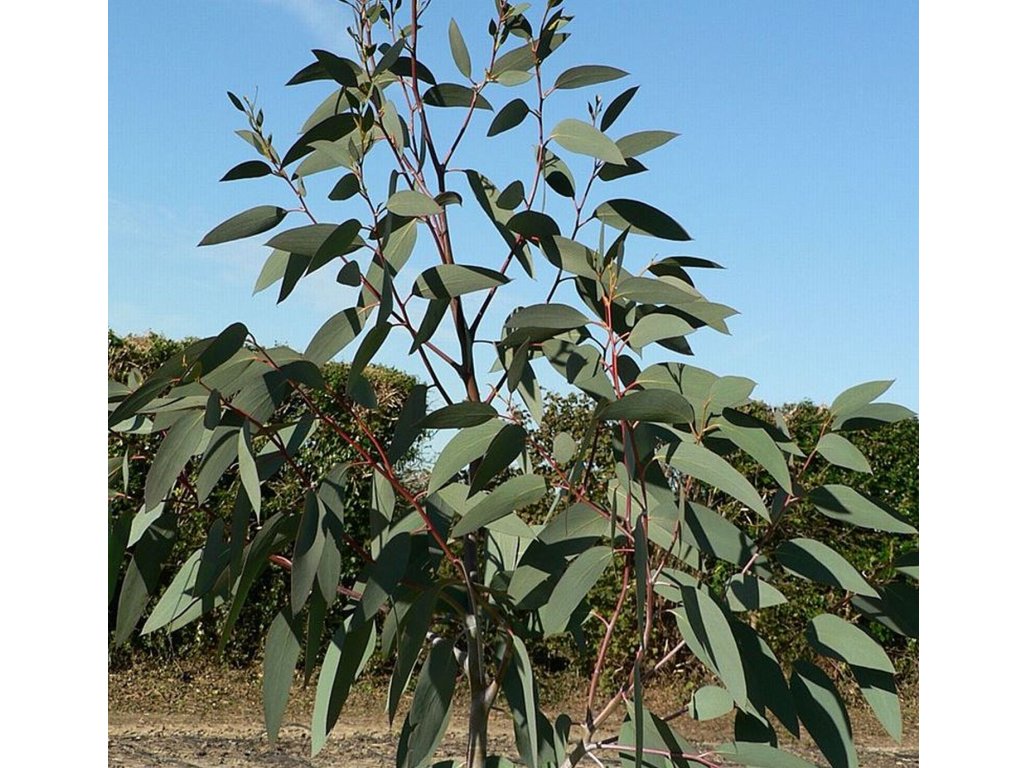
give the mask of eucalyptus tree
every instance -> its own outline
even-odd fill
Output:
[[[675,138],[669,130],[615,131],[639,86],[587,102],[586,115],[551,115],[553,93],[596,88],[628,76],[619,68],[591,63],[550,74],[549,58],[571,38],[572,18],[557,0],[536,9],[499,1],[485,33],[466,39],[458,22],[429,18],[424,0],[342,0],[353,11],[347,51],[313,50],[314,59],[288,81],[324,95],[287,148],[275,143],[255,102],[227,94],[247,125],[237,133],[257,154],[227,171],[223,181],[269,177],[288,200],[247,209],[210,230],[201,247],[276,231],[256,289],[277,285],[279,302],[315,271],[336,270],[341,310],[325,320],[304,350],[262,346],[241,323],[196,343],[141,383],[111,388],[110,429],[166,431],[147,477],[141,509],[131,522],[131,568],[152,575],[170,535],[164,505],[186,492],[201,502],[216,483],[233,483],[237,497],[230,519],[213,521],[206,543],[186,561],[147,617],[142,632],[176,628],[220,607],[226,641],[258,573],[276,567],[290,583],[289,597],[267,632],[263,685],[268,737],[275,739],[300,657],[308,681],[317,669],[311,748],[318,753],[339,717],[354,682],[375,652],[392,659],[386,710],[392,720],[412,688],[397,742],[398,767],[430,765],[450,720],[456,686],[466,686],[466,751],[463,760],[432,763],[477,768],[510,763],[488,751],[489,714],[499,705],[512,714],[519,759],[528,766],[571,766],[618,756],[625,765],[809,765],[777,747],[777,731],[808,732],[834,767],[857,764],[847,709],[828,670],[845,664],[888,733],[900,739],[901,719],[891,660],[863,627],[866,620],[898,626],[910,606],[891,599],[887,580],[865,577],[826,543],[803,537],[789,522],[794,505],[807,501],[838,524],[916,535],[889,506],[842,485],[807,487],[802,479],[814,456],[858,472],[870,467],[844,433],[912,416],[901,406],[876,402],[889,382],[862,383],[836,397],[815,445],[799,446],[784,426],[742,412],[755,383],[678,362],[642,363],[646,348],[690,357],[692,334],[705,327],[724,334],[734,310],[702,295],[692,275],[720,265],[691,255],[650,256],[657,248],[691,239],[676,218],[646,202],[612,193],[616,180],[647,171],[641,158]],[[579,719],[542,712],[526,640],[577,631],[587,621],[605,627]],[[757,615],[786,599],[773,583],[795,577],[819,583],[839,599],[807,626],[809,657],[785,671],[757,629]],[[387,344],[402,344],[425,376],[402,410],[391,442],[367,427],[366,414],[378,404],[363,372]],[[593,402],[585,440],[560,433],[543,445],[531,425],[541,419],[543,366]],[[691,656],[715,679],[669,713],[646,704],[645,687],[655,673]],[[494,179],[460,161],[475,132],[498,153],[512,154],[529,135],[535,142],[523,178]],[[354,541],[341,526],[343,480],[354,471],[373,472],[369,540]],[[299,445],[327,429],[354,447],[359,459],[314,477],[294,459]],[[623,613],[635,614],[636,653],[611,695],[600,685],[614,628]],[[420,434],[436,429],[446,438],[428,479],[403,476],[394,467]],[[261,516],[266,483],[279,472],[295,472],[306,488],[302,509]],[[687,741],[682,722],[732,716],[735,739],[703,751]],[[587,493],[597,437],[612,435],[617,469],[606,494]],[[477,211],[494,237],[461,250],[454,237],[455,209]],[[346,349],[352,360],[348,380],[325,401],[318,366]],[[607,616],[589,607],[588,594],[607,571],[617,574],[618,598]],[[774,480],[775,492],[764,496],[729,461],[743,452]],[[422,61],[421,42],[433,30],[448,43],[453,64]],[[537,302],[497,317],[499,291],[522,298],[535,280]],[[670,649],[650,646],[653,624],[675,621],[680,640]],[[306,183],[315,174],[331,175],[330,205],[312,203]],[[341,553],[357,553],[366,564],[356,584],[339,579]],[[889,579],[919,578],[915,557],[886,568]],[[300,417],[275,418],[286,397],[306,404]],[[127,523],[114,523],[111,552],[121,555]],[[345,620],[325,627],[326,610],[342,600]]]

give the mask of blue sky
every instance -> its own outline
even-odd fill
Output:
[[[680,253],[707,257],[728,268],[696,275],[706,296],[739,309],[728,338],[707,330],[691,336],[695,364],[722,374],[746,375],[760,383],[754,395],[775,404],[805,398],[828,403],[842,388],[869,379],[896,378],[887,398],[918,409],[917,16],[915,3],[752,3],[567,1],[574,37],[551,58],[549,79],[573,64],[600,63],[620,67],[632,76],[597,88],[609,100],[630,84],[642,86],[611,134],[654,128],[678,131],[680,138],[645,157],[650,172],[598,189],[593,201],[622,196],[643,198],[677,217],[695,239],[682,247],[638,238],[637,259]],[[224,91],[258,95],[278,144],[284,148],[325,92],[316,85],[285,89],[284,82],[311,59],[309,48],[345,51],[344,8],[332,0],[193,0],[164,4],[116,1],[109,4],[109,325],[120,333],[154,330],[173,336],[206,336],[240,319],[265,343],[285,342],[302,349],[326,317],[353,302],[326,272],[304,282],[287,302],[276,307],[273,289],[253,297],[250,290],[268,251],[262,237],[202,250],[194,246],[208,229],[239,210],[265,203],[291,206],[285,190],[269,180],[217,184],[228,167],[253,156],[232,131],[242,126]],[[459,80],[445,41],[448,21],[455,14],[476,60],[482,58],[489,4],[433,1],[424,21],[424,57],[440,79]],[[464,162],[504,184],[529,172],[533,136],[527,124],[505,135],[512,144],[484,139],[488,116],[478,120]],[[457,259],[492,267],[505,255],[494,232],[480,219],[469,196],[457,223],[463,226]],[[549,282],[534,285],[520,275],[496,313],[496,324],[514,304],[540,301]],[[582,118],[589,89],[560,93],[546,114]],[[323,199],[334,178],[330,172],[309,187],[325,220],[348,219],[347,208]],[[405,343],[386,349],[385,362],[409,368]],[[498,106],[518,93],[492,85],[486,93]]]

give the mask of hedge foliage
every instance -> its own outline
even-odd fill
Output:
[[[840,482],[887,503],[918,528],[918,420],[909,420],[850,435],[874,469],[870,474],[841,469],[815,457],[805,478],[809,486]],[[820,514],[805,502],[793,508],[774,535],[781,540],[800,533],[827,542],[865,574],[893,578],[896,559],[917,546],[914,540],[841,524]],[[809,651],[801,636],[810,618],[826,610],[840,610],[850,621],[858,618],[857,606],[844,604],[842,595],[783,573],[774,582],[789,602],[761,613],[759,630],[787,665]],[[261,653],[260,642],[278,609],[286,600],[289,580],[272,567],[262,574],[224,652],[229,663],[247,664]],[[109,378],[123,382],[132,376],[149,373],[188,344],[153,335],[124,338],[108,333]],[[591,668],[603,626],[592,618],[574,633],[537,642],[531,650],[536,663],[549,674],[567,671],[582,673]],[[176,539],[168,563],[179,563],[202,544],[213,518],[230,519],[233,494],[224,480],[202,507],[182,500],[176,514]],[[132,635],[129,649],[157,656],[209,653],[215,648],[221,612],[217,611],[170,634]],[[364,414],[375,431],[387,436],[416,380],[391,368],[371,367],[367,371],[381,408]],[[139,498],[155,441],[147,437],[111,435],[108,447],[112,458],[130,454],[128,492],[111,500],[111,515],[134,515],[137,508],[128,501]],[[537,445],[550,445],[561,431],[578,441],[584,437],[591,409],[583,396],[549,394]],[[913,682],[917,669],[917,626],[887,629],[875,622],[859,622],[883,644],[906,682]],[[825,408],[804,402],[775,410],[803,451],[809,452],[817,442],[823,422],[830,418]],[[353,457],[353,451],[333,434],[318,433],[306,443],[298,464],[321,472]],[[352,490],[345,525],[354,540],[367,540],[369,477],[351,477]],[[598,431],[596,460],[590,478],[589,493],[603,495],[614,470],[612,432]],[[302,490],[294,472],[285,474],[272,484],[273,493],[266,503],[267,514],[301,506]],[[635,651],[629,624],[635,620],[629,611],[620,616],[625,630],[614,634],[608,676],[629,665]],[[591,602],[598,614],[609,615],[618,593],[617,573],[610,569]],[[764,494],[772,483],[747,456],[730,457]],[[403,466],[407,474],[425,476],[425,446],[417,445]],[[342,583],[355,583],[361,563],[354,554],[343,562]],[[323,372],[331,385],[346,381],[348,366],[329,363]],[[666,645],[674,634],[671,622],[655,627],[654,647]],[[746,408],[751,414],[772,422],[775,417],[771,407],[755,401]],[[918,582],[899,578],[903,599],[918,601]],[[529,449],[526,459],[540,475],[550,471],[536,449]],[[745,512],[724,498],[710,500],[735,518]],[[539,522],[553,510],[538,508],[522,513],[527,522]],[[111,602],[109,623],[113,638],[118,594]],[[175,573],[168,567],[156,592],[159,596]],[[114,643],[113,663],[126,659],[126,650]],[[675,671],[701,675],[698,666]],[[713,570],[713,578],[728,577],[727,570]],[[758,517],[745,524],[766,525]],[[122,574],[128,562],[116,563]]]
[[[151,593],[159,597],[174,576],[177,566],[203,544],[214,519],[230,520],[235,496],[234,483],[222,479],[202,506],[191,503],[187,494],[181,494],[172,515],[175,539],[157,588]],[[274,566],[261,574],[224,650],[228,661],[239,665],[249,663],[260,653],[262,640],[277,611],[287,598],[289,580]],[[148,375],[173,355],[181,352],[192,340],[177,341],[155,334],[122,337],[108,331],[108,377],[121,383]],[[110,514],[113,519],[137,514],[147,471],[158,441],[152,437],[111,433],[107,442],[112,472],[120,474],[120,459],[129,454],[129,477],[126,491],[110,500]],[[132,634],[127,648],[158,656],[208,653],[217,646],[217,628],[224,617],[223,608],[169,634],[157,632],[143,636]],[[394,424],[416,379],[406,374],[387,367],[371,366],[364,372],[378,396],[379,409],[360,413],[375,434],[390,438]],[[317,477],[339,463],[356,459],[356,451],[335,434],[322,429],[308,438],[296,462],[300,469]],[[345,524],[350,534],[359,541],[367,538],[370,478],[353,472],[347,478],[348,487]],[[268,486],[272,492],[265,498],[262,513],[264,519],[279,511],[302,508],[303,488],[295,472],[282,472]],[[321,372],[333,390],[344,391],[348,370],[347,365],[328,363]],[[345,583],[352,583],[362,562],[356,554],[343,553],[342,576]],[[121,640],[115,637],[119,596],[116,591],[109,607],[109,627],[112,639]],[[280,415],[295,417],[303,404],[292,399],[284,404]],[[126,660],[126,648],[116,641],[112,645],[112,662],[117,664]],[[422,446],[416,444],[400,467],[417,465]],[[128,564],[128,558],[110,566],[118,569],[119,588]],[[342,600],[332,610],[340,611]],[[328,621],[338,617],[329,614]]]

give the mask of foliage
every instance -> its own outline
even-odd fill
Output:
[[[148,614],[141,631],[175,630],[224,605],[226,636],[259,575],[272,565],[289,571],[288,590],[267,634],[263,681],[268,736],[275,738],[297,661],[331,638],[321,659],[310,740],[316,754],[339,718],[353,683],[376,653],[394,660],[387,709],[392,717],[405,690],[414,692],[398,738],[397,766],[429,765],[450,717],[456,685],[468,686],[466,767],[479,768],[502,759],[488,752],[488,722],[499,701],[512,713],[518,753],[527,766],[570,766],[609,752],[634,765],[808,765],[777,748],[777,729],[808,732],[833,767],[857,764],[846,707],[826,669],[845,664],[883,725],[897,740],[901,721],[892,660],[862,625],[862,617],[902,631],[917,623],[915,548],[864,573],[823,540],[822,530],[875,529],[915,540],[916,529],[886,501],[841,484],[817,483],[816,460],[864,473],[869,463],[849,437],[859,430],[908,419],[909,410],[879,401],[890,382],[869,382],[844,391],[831,403],[811,441],[789,433],[786,421],[745,412],[755,382],[675,361],[641,366],[644,349],[692,355],[692,334],[706,327],[725,334],[733,310],[699,293],[692,275],[720,265],[693,256],[654,256],[653,239],[683,242],[691,238],[675,218],[648,203],[606,191],[608,184],[648,170],[638,158],[675,137],[670,131],[641,131],[614,139],[610,132],[637,89],[587,101],[587,114],[555,120],[547,108],[555,91],[598,87],[627,75],[614,67],[588,64],[550,73],[550,57],[569,40],[572,19],[555,0],[536,10],[499,1],[482,46],[451,20],[447,36],[459,82],[445,82],[447,64],[427,68],[417,41],[429,32],[424,3],[351,1],[354,59],[323,50],[289,82],[321,90],[321,100],[289,148],[276,146],[255,103],[228,93],[248,125],[238,133],[261,157],[233,167],[224,180],[270,177],[288,188],[296,202],[252,207],[215,226],[199,244],[212,245],[273,231],[258,290],[277,284],[280,302],[306,277],[331,265],[347,307],[326,320],[304,351],[264,347],[239,323],[189,346],[147,377],[111,387],[109,426],[117,434],[161,433],[136,514],[110,517],[111,553],[131,552],[117,612],[144,612],[173,543],[173,507],[207,500],[207,489],[224,481],[233,495],[231,516],[211,520],[203,545],[190,554]],[[530,643],[598,626],[599,642],[581,722],[540,711]],[[368,365],[399,340],[421,364],[431,387],[414,387],[388,437],[364,417],[383,407],[368,378]],[[804,658],[784,667],[760,630],[763,618],[784,601],[793,577],[820,585],[823,610],[803,628]],[[496,150],[510,152],[529,128],[538,141],[527,177],[499,185],[458,161],[465,136],[485,125]],[[651,677],[683,658],[703,665],[717,681],[677,712],[653,713],[644,694]],[[581,433],[544,436],[540,368],[548,367],[591,400]],[[424,488],[398,469],[411,446],[428,430],[452,430]],[[732,716],[736,739],[701,754],[678,730],[682,718],[707,719]],[[534,278],[549,286],[544,300],[488,323],[495,294]],[[342,527],[350,477],[371,477],[366,537],[355,539]],[[496,232],[494,252],[477,243],[466,261],[451,232],[475,205]],[[353,453],[325,471],[300,462],[301,445],[324,434],[336,435]],[[306,182],[330,171],[340,223],[315,217]],[[303,489],[302,505],[276,508],[275,479],[290,474]],[[600,493],[593,477],[600,437],[607,435],[615,469]],[[608,572],[619,586],[611,611],[594,610],[588,597]],[[353,356],[344,381],[323,376],[318,367],[349,346]],[[633,651],[624,667],[610,668],[612,639],[630,636]],[[363,561],[356,584],[341,583],[341,560],[353,553]],[[666,619],[677,642],[667,649],[653,645],[656,623]],[[597,730],[613,718],[622,724],[618,739],[598,741]],[[609,669],[617,690],[601,696],[599,682]],[[745,476],[757,462],[761,486]],[[337,604],[343,619],[326,620]]]
[[[130,618],[122,617],[122,632],[117,634],[120,591],[129,562],[111,560],[114,591],[109,610],[109,624],[112,640],[127,641],[133,649],[162,656],[214,651],[218,644],[219,628],[225,620],[223,607],[173,632],[127,635]],[[220,642],[228,661],[237,665],[252,662],[260,653],[264,638],[283,600],[287,599],[287,586],[275,570],[266,570],[255,579],[245,609],[234,624],[230,643]],[[112,433],[108,441],[108,455],[121,488],[109,501],[113,518],[133,519],[139,511],[146,478],[160,440],[147,434]],[[213,488],[203,504],[188,503],[188,497],[177,501],[173,518],[174,541],[166,563],[181,563],[205,542],[212,520],[231,518],[236,490],[226,477]],[[150,375],[175,355],[179,355],[196,339],[176,341],[157,334],[121,337],[108,331],[108,376],[115,383]],[[415,382],[415,378],[390,368],[371,366],[366,373],[381,407],[363,415],[377,433],[389,436]],[[298,464],[320,474],[355,455],[336,435],[325,433],[307,440],[295,457]],[[369,477],[353,472],[343,499],[344,529],[353,539],[362,540],[367,536],[366,506],[370,496]],[[295,476],[279,475],[267,484],[266,508],[286,512],[302,507],[303,489]],[[355,582],[363,560],[353,554],[342,555],[339,581],[350,586]],[[348,378],[348,365],[329,363],[321,367],[323,377],[337,387]],[[172,580],[173,569],[164,568],[149,601],[139,610],[141,615],[149,611]],[[282,417],[291,412],[293,419],[301,414],[303,405],[292,400],[281,407]],[[419,466],[422,443],[414,445],[403,466]],[[123,644],[112,644],[112,661],[119,664],[127,660]],[[121,476],[123,455],[130,456],[127,491]],[[326,620],[341,619],[342,604],[332,607]],[[195,488],[197,471],[189,472],[188,482]]]

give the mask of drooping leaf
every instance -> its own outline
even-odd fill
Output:
[[[901,534],[915,534],[917,530],[902,519],[897,512],[881,501],[875,500],[847,486],[831,484],[815,488],[808,497],[820,512],[828,517],[861,527]]]
[[[726,461],[703,446],[685,439],[671,448],[660,453],[657,457],[683,473],[715,487],[752,509],[765,519],[770,521],[770,515],[757,491],[744,477]]]
[[[598,65],[583,65],[569,68],[557,77],[553,87],[557,89],[574,89],[602,83],[618,79],[627,76],[627,72],[613,67]]]
[[[625,229],[629,224],[633,231],[669,240],[686,241],[692,239],[682,226],[668,215],[646,203],[628,199],[613,199],[601,204],[593,213],[599,220],[617,229]]]
[[[328,195],[329,199],[335,201],[344,201],[356,195],[360,190],[360,183],[357,177],[352,173],[347,173],[336,183]]]
[[[356,121],[353,115],[346,113],[341,114],[332,114],[309,128],[290,148],[282,159],[282,165],[287,166],[313,152],[315,148],[314,142],[335,142],[353,131],[356,127]]]
[[[465,77],[470,78],[472,69],[470,55],[462,35],[455,19],[451,19],[448,30],[449,43],[454,62],[459,70]]]
[[[226,220],[207,233],[198,244],[204,246],[218,244],[248,237],[268,231],[278,225],[289,212],[279,206],[262,205],[249,209]]]
[[[273,744],[276,740],[288,698],[301,648],[299,633],[294,621],[286,611],[282,610],[274,617],[267,635],[263,665],[263,679],[262,684],[265,721],[269,741]]]
[[[382,548],[378,556],[367,572],[365,589],[353,615],[351,628],[355,629],[360,623],[371,621],[381,607],[393,594],[407,568],[411,547],[409,533],[401,532],[391,537]]]
[[[582,154],[606,162],[619,165],[625,165],[625,159],[615,143],[592,125],[572,118],[568,118],[558,122],[550,134],[552,139],[565,149],[576,154]]]
[[[458,537],[474,531],[519,509],[534,503],[544,497],[546,490],[545,480],[537,475],[529,474],[513,477],[505,482],[472,507],[459,521],[451,532],[451,537]]]
[[[522,639],[514,633],[509,640],[513,648],[512,660],[508,671],[503,681],[503,689],[513,717],[514,732],[519,754],[529,768],[539,768],[539,752],[538,713],[535,697],[535,688],[530,656]]]
[[[832,464],[855,471],[868,473],[872,471],[870,466],[864,455],[852,443],[842,436],[833,432],[828,432],[819,439],[815,450]]]
[[[857,411],[837,418],[832,424],[832,430],[851,430],[873,428],[883,424],[887,424],[914,418],[916,414],[904,406],[891,403],[871,403]]]
[[[332,358],[359,335],[363,327],[365,317],[355,308],[348,308],[337,313],[327,320],[316,333],[305,350],[304,356],[316,364],[322,365]]]
[[[573,175],[570,169],[564,161],[546,148],[543,153],[543,162],[542,171],[546,184],[561,196],[569,198],[573,198],[576,192],[576,188]],[[610,165],[607,167],[620,167],[622,166]]]
[[[565,631],[571,616],[598,580],[613,558],[612,550],[607,546],[587,549],[572,561],[565,569],[547,601],[542,607],[539,613],[546,637]]]
[[[812,648],[818,653],[842,660],[851,665],[893,674],[896,670],[884,650],[867,634],[856,626],[833,614],[820,614],[811,620],[806,629],[806,636]]]
[[[203,410],[181,416],[174,424],[158,448],[146,478],[144,493],[144,503],[147,508],[153,508],[166,497],[176,483],[179,475],[191,457],[199,448],[205,430]]]
[[[816,666],[804,661],[796,661],[793,668],[790,685],[795,705],[803,724],[833,768],[857,768],[858,761],[854,746],[850,722],[843,701],[827,675]]]
[[[508,283],[510,279],[500,272],[482,267],[457,264],[440,264],[426,270],[419,275],[413,287],[413,295],[429,299],[449,299],[469,293],[492,288]]]
[[[327,649],[318,679],[311,729],[311,751],[314,756],[323,748],[328,734],[336,723],[354,682],[373,647],[375,634],[373,622],[365,622],[350,632],[345,624],[339,627]]]
[[[776,558],[786,569],[807,579],[836,587],[870,597],[879,597],[878,593],[849,562],[834,550],[821,542],[806,538],[796,538],[782,543],[776,551]]]
[[[274,249],[265,262],[254,286],[253,291],[254,295],[262,291],[279,280],[284,276],[290,254],[284,251]]]
[[[443,639],[431,646],[427,659],[420,673],[409,712],[399,738],[397,754],[397,767],[402,768],[417,768],[425,763],[431,757],[442,741],[450,718],[453,694],[459,669],[453,650],[453,642],[448,639]]]
[[[395,666],[390,680],[387,705],[387,709],[390,725],[398,708],[400,699],[408,684],[425,639],[429,630],[440,588],[436,586],[426,590],[418,595],[404,615],[399,629],[398,646]]]
[[[429,88],[422,96],[423,103],[428,106],[441,107],[469,107],[473,103],[475,109],[483,109],[491,111],[493,107],[483,95],[478,93],[474,99],[475,91],[465,86],[452,83],[440,83]]]
[[[504,473],[515,460],[522,454],[527,434],[523,427],[518,424],[504,424],[492,440],[478,462],[471,479],[469,494],[473,495],[489,486],[500,474]]]
[[[680,535],[682,540],[696,547],[701,551],[723,560],[740,565],[746,564],[751,558],[754,545],[753,540],[726,518],[705,506],[694,502],[686,501],[681,510],[682,524]]]
[[[683,638],[694,653],[708,668],[718,676],[739,706],[744,707],[748,699],[745,671],[737,645],[724,612],[705,592],[691,586],[683,586],[681,590],[682,606],[672,611]]]
[[[474,460],[482,457],[492,441],[503,427],[503,423],[496,419],[491,419],[481,424],[463,429],[452,438],[443,448],[435,462],[428,486],[428,493],[432,494],[444,485],[458,472]]]
[[[523,99],[515,98],[500,109],[491,123],[487,133],[489,137],[497,135],[518,126],[529,114],[530,109]]]
[[[386,204],[387,209],[396,215],[414,217],[437,215],[442,213],[442,208],[432,197],[414,190],[401,190],[391,195]]]
[[[296,540],[291,572],[290,606],[293,613],[298,613],[304,605],[312,589],[318,566],[324,546],[325,534],[323,523],[325,508],[323,504],[314,492],[308,491],[305,497],[304,506]]]
[[[259,520],[261,505],[261,497],[260,480],[249,430],[249,423],[245,422],[242,429],[238,430],[237,447],[236,454],[239,460],[239,473],[242,486],[249,500],[251,508]]]

